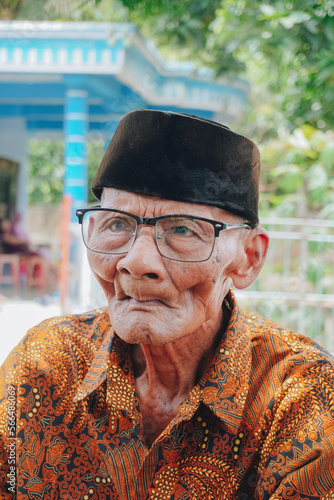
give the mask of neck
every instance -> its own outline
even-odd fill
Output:
[[[145,344],[136,345],[132,346],[132,356],[137,389],[143,419],[144,433],[147,443],[151,444],[154,440],[175,416],[179,406],[189,394],[199,380],[212,357],[219,341],[224,327],[222,310],[215,322],[210,321],[202,326],[200,330],[187,337],[163,346],[157,346]],[[145,422],[149,418],[149,432],[145,432]],[[152,429],[152,422],[154,422],[154,433]]]

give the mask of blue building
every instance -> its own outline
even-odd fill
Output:
[[[27,141],[33,134],[65,137],[65,167],[64,192],[72,197],[73,211],[87,202],[87,170],[86,147],[90,134],[101,134],[105,141],[109,141],[121,117],[132,110],[140,108],[159,109],[192,113],[226,123],[231,123],[237,120],[243,109],[249,89],[245,82],[214,77],[209,71],[196,70],[193,63],[168,64],[151,44],[140,35],[134,25],[126,23],[96,23],[0,21],[0,217],[9,216],[14,209],[24,213],[27,201],[26,189],[27,173]]]

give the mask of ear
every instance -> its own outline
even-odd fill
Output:
[[[266,231],[262,228],[259,227],[247,232],[243,241],[243,246],[240,257],[233,271],[230,275],[234,284],[237,289],[243,289],[251,285],[255,280],[260,272],[265,261],[269,243],[269,237]]]

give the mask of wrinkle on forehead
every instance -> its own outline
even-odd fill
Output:
[[[236,215],[216,207],[194,203],[163,199],[162,198],[138,194],[112,188],[104,188],[101,199],[101,206],[108,208],[113,208],[130,212],[143,217],[151,217],[172,214],[184,214],[195,215],[230,223],[235,222],[242,222],[245,220]]]

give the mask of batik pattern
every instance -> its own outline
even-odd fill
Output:
[[[334,499],[334,370],[332,357],[310,340],[251,313],[239,310],[232,292],[227,299],[231,314],[228,327],[211,362],[200,380],[180,407],[177,415],[151,447],[147,447],[143,437],[141,416],[129,348],[112,330],[106,309],[97,310],[85,315],[57,317],[44,322],[32,329],[8,358],[0,377],[1,398],[0,409],[0,498],[6,500],[15,498],[11,484],[15,484],[16,500],[42,499],[47,500],[182,500],[205,499],[223,500]],[[15,468],[11,462],[13,458],[12,393],[15,394]]]

